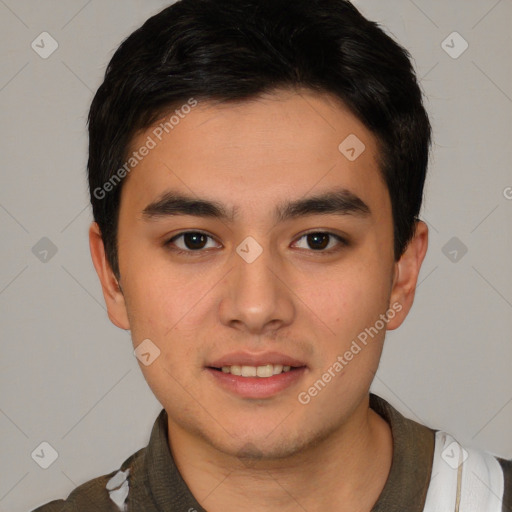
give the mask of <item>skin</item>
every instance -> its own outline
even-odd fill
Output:
[[[101,234],[95,222],[90,227],[90,248],[112,323],[131,332],[134,348],[148,338],[162,351],[150,366],[139,365],[150,387],[167,412],[170,450],[185,481],[202,506],[210,512],[243,510],[266,511],[370,511],[384,486],[392,463],[392,439],[388,424],[369,407],[369,389],[382,353],[385,327],[306,405],[299,403],[298,393],[307,390],[349,348],[353,340],[396,303],[402,308],[386,325],[389,330],[399,327],[412,307],[418,274],[427,249],[428,227],[418,220],[415,235],[399,261],[394,260],[391,203],[378,166],[378,149],[375,136],[334,97],[305,90],[280,90],[252,100],[236,103],[200,103],[134,168],[123,184],[118,231],[120,282],[116,280],[105,257]],[[269,399],[239,398],[219,387],[204,366],[235,350],[259,354],[271,349],[301,359],[308,367],[298,382]],[[349,190],[369,206],[370,215],[312,214],[277,223],[272,213],[279,203],[325,193],[341,187]],[[142,211],[169,190],[222,203],[228,211],[237,208],[237,215],[232,221],[184,215],[147,218]],[[181,232],[199,230],[211,236],[202,252],[181,256],[172,248],[188,249],[182,236],[167,248],[164,243]],[[347,238],[350,244],[342,245],[331,237],[325,254],[311,246],[304,232],[334,233]],[[352,163],[337,148],[349,134],[355,134],[367,147]],[[264,251],[253,263],[246,263],[235,250],[248,235],[254,238]],[[132,148],[141,147],[152,129],[135,135]]]

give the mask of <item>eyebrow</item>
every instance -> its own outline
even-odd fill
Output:
[[[364,217],[371,215],[371,210],[365,202],[349,190],[342,188],[317,195],[286,202],[277,206],[274,213],[275,221],[280,222],[305,216],[312,215],[332,214],[339,215],[349,215]],[[197,198],[173,191],[167,191],[160,198],[146,206],[142,212],[143,217],[147,220],[155,220],[163,217],[185,215],[207,218],[213,218],[229,222],[233,222],[237,216],[238,208],[234,207],[230,210],[221,203],[207,199]]]

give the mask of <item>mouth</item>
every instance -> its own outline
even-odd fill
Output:
[[[257,356],[239,353],[230,355],[216,361],[205,367],[206,373],[210,375],[215,386],[239,398],[265,399],[273,397],[296,386],[306,373],[308,368],[304,362],[279,354],[268,353]]]
[[[219,371],[225,374],[229,374],[246,378],[256,377],[257,378],[268,378],[299,369],[305,366],[295,366],[270,363],[258,366],[240,365],[236,365],[217,367],[209,367],[210,369]]]

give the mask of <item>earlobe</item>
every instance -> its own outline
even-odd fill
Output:
[[[418,277],[428,246],[428,226],[422,221],[418,220],[416,223],[415,233],[398,262],[395,263],[395,271],[390,299],[390,305],[397,304],[401,304],[401,311],[392,319],[390,319],[387,325],[387,330],[392,330],[397,328],[402,324],[413,304]]]
[[[126,309],[126,305],[122,289],[107,260],[102,235],[97,223],[93,222],[90,227],[89,232],[89,242],[92,261],[99,278],[101,284],[109,318],[119,328],[126,330],[130,328]]]

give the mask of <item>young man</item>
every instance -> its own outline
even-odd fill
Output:
[[[427,249],[427,225],[419,219],[430,141],[430,125],[407,52],[345,0],[181,0],[149,20],[119,46],[90,110],[89,184],[95,221],[90,228],[90,249],[112,323],[130,331],[145,379],[164,408],[155,423],[148,446],[129,457],[118,469],[79,486],[67,498],[36,509],[40,512],[91,511],[302,511],[314,512],[425,511],[500,512],[512,510],[512,462],[460,445],[449,435],[407,419],[369,389],[379,363],[386,330],[399,328],[412,306],[418,274]]]

